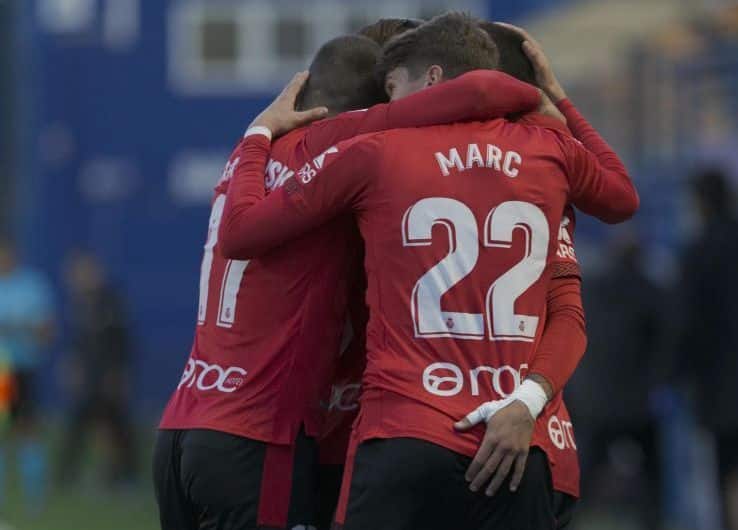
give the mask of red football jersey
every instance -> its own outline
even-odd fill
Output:
[[[555,393],[537,419],[532,439],[531,445],[539,447],[546,453],[550,464],[552,481],[554,489],[578,497],[579,493],[580,469],[572,422],[563,397],[563,391],[555,388]],[[579,270],[574,244],[575,214],[571,205],[567,205],[559,227],[555,253],[551,259],[548,267],[551,275],[567,274],[571,276],[579,276]],[[546,321],[546,328],[529,364],[530,372],[541,373],[536,367],[538,354],[545,335],[551,332]],[[564,347],[555,358],[560,362],[563,355],[572,355],[569,335],[568,340],[560,342]],[[550,285],[563,281],[551,279]],[[581,297],[577,302],[581,305]],[[581,281],[577,279],[568,281]]]
[[[321,464],[343,465],[347,453],[352,425],[359,411],[359,401],[365,357],[363,327],[359,324],[351,327],[353,339],[342,354],[332,384],[330,401],[324,405],[328,412],[320,439]],[[561,392],[557,389],[551,401],[538,418],[531,445],[540,447],[546,452],[550,463],[554,489],[575,496],[579,495],[580,468],[576,448],[572,423]],[[558,248],[549,265],[553,278],[563,278],[550,281],[549,296],[552,288],[566,282],[579,282],[580,272],[574,248],[575,213],[571,205],[566,205],[558,236]],[[560,325],[566,327],[566,341],[553,340],[552,363],[556,372],[560,372],[565,359],[572,364],[578,363],[580,352],[571,345],[575,335],[571,326],[577,324],[566,321]],[[520,123],[544,126],[570,134],[566,126],[561,122],[539,114],[528,114],[521,119]],[[547,336],[553,330],[549,326],[555,319],[546,324],[540,344],[533,356],[530,366],[532,372],[542,374],[553,380],[557,379],[537,361],[538,353]],[[580,297],[573,297],[582,312]],[[581,329],[582,339],[586,338],[585,329]]]
[[[342,352],[332,384],[330,400],[325,405],[327,412],[325,424],[320,439],[320,459],[323,464],[339,465],[344,463],[348,449],[352,425],[359,411],[359,399],[361,391],[361,380],[365,364],[365,344],[362,323],[350,326],[346,348]],[[572,423],[561,391],[557,391],[538,418],[531,445],[540,447],[546,452],[550,463],[554,489],[579,497],[580,470]],[[566,276],[567,280],[550,280],[549,295],[552,287],[565,281],[579,281],[579,268],[574,247],[575,213],[571,205],[566,206],[559,230],[557,251],[549,266],[552,275]],[[561,342],[565,345],[554,356],[559,364],[563,356],[576,355],[576,362],[580,358],[571,346],[571,324],[567,323],[567,340]],[[540,344],[530,363],[530,370],[535,373],[546,372],[537,368],[536,357],[540,349]],[[362,315],[363,298],[358,308],[350,313]],[[551,330],[546,323],[541,342]],[[363,288],[359,291],[363,297]]]
[[[224,255],[221,223],[231,179],[244,169],[243,141],[231,156],[215,192],[201,272],[198,319],[194,343],[182,377],[165,410],[159,427],[164,429],[207,428],[274,443],[290,443],[303,423],[308,435],[318,436],[322,415],[319,403],[328,391],[328,382],[337,354],[345,317],[348,272],[354,268],[358,237],[352,219],[338,219],[253,261]],[[275,142],[271,160],[261,171],[259,195],[272,192],[320,167],[336,142],[362,133],[404,126],[408,127],[492,117],[537,107],[540,97],[535,89],[497,72],[473,72],[403,100],[337,116],[296,131]]]
[[[581,304],[580,285],[574,285],[575,289],[569,288],[569,292],[575,292],[575,296],[568,295],[572,307],[567,307],[567,312],[575,311],[576,315],[566,314],[567,321],[560,319],[556,330],[554,320],[548,322],[530,364],[531,372],[544,375],[552,384],[555,394],[537,419],[531,444],[544,450],[551,465],[551,475],[554,489],[579,497],[580,468],[573,425],[563,397],[563,386],[580,360],[586,346],[586,335]],[[576,221],[575,210],[567,204],[560,224],[556,251],[549,264],[550,271],[558,284],[568,281],[569,285],[582,281],[574,244]],[[523,117],[519,122],[547,127],[571,135],[571,131],[560,121],[538,114],[530,114]],[[582,121],[572,106],[564,103],[561,109],[574,126]],[[587,130],[580,127],[578,131],[588,141]],[[597,150],[599,146],[596,137],[593,145],[585,145]],[[546,309],[551,308],[550,300]]]
[[[362,267],[358,267],[360,278],[351,286],[349,312],[350,317],[345,332],[341,352],[331,384],[330,399],[324,403],[325,414],[325,422],[319,439],[320,463],[330,465],[342,465],[346,459],[352,425],[358,414],[361,391],[361,380],[366,363],[366,327],[368,320],[368,309],[365,303],[365,292],[366,284]]]
[[[474,455],[484,431],[483,425],[469,433],[455,433],[452,425],[480,403],[509,395],[521,381],[542,332],[548,279],[547,264],[555,256],[563,211],[568,202],[611,223],[630,218],[638,207],[638,197],[624,167],[610,150],[595,155],[577,141],[556,131],[497,120],[491,122],[389,131],[340,143],[320,168],[312,168],[264,201],[259,179],[270,148],[266,137],[250,136],[244,146],[245,170],[232,181],[220,235],[228,238],[223,251],[232,256],[257,256],[343,212],[354,211],[365,243],[370,319],[367,331],[367,365],[357,429],[360,437],[418,437],[467,455]]]

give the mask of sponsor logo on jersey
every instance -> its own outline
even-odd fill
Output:
[[[559,245],[557,252],[557,257],[564,259],[570,259],[577,263],[577,260],[571,236],[568,228],[571,223],[570,217],[564,216],[561,222],[558,235]]]
[[[234,366],[224,368],[216,364],[209,364],[203,361],[190,358],[184,371],[182,377],[178,386],[178,390],[183,387],[188,388],[194,387],[202,391],[209,391],[214,390],[225,393],[231,393],[235,391],[243,385],[247,371],[242,368]]]
[[[528,365],[524,363],[517,369],[508,365],[495,367],[484,365],[473,368],[466,371],[453,363],[437,362],[427,366],[423,372],[422,379],[423,385],[426,391],[437,396],[448,397],[457,395],[465,389],[468,377],[469,391],[472,396],[480,396],[482,385],[489,385],[494,393],[501,398],[509,396],[521,383],[523,377],[527,370]]]
[[[554,446],[560,450],[569,449],[577,450],[573,432],[573,425],[571,421],[560,420],[556,415],[550,417],[547,425],[549,436]]]
[[[272,191],[284,185],[288,180],[294,176],[295,172],[289,168],[286,164],[278,160],[272,159],[270,157],[265,170],[265,189],[268,191]]]
[[[238,165],[240,161],[240,157],[236,157],[236,158],[227,162],[219,180],[218,184],[220,184],[231,179],[235,170]]]
[[[287,164],[275,159],[270,158],[265,169],[265,187],[267,191],[272,191],[283,186],[294,176],[296,172],[289,168]],[[296,171],[300,181],[304,184],[308,184],[316,175],[318,170],[323,169],[327,155],[338,153],[337,147],[332,146]]]

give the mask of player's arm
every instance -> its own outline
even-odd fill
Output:
[[[534,69],[537,83],[565,117],[569,128],[581,145],[568,138],[564,140],[564,149],[567,160],[567,174],[570,178],[572,202],[585,213],[592,215],[605,222],[614,223],[625,221],[634,215],[639,205],[639,197],[625,167],[617,155],[597,132],[584,118],[567,98],[565,91],[557,79],[541,46],[534,38],[523,29],[510,25],[505,25],[517,32],[525,39],[522,46]]]
[[[220,252],[228,259],[247,259],[261,255],[290,239],[300,235],[346,209],[359,207],[374,182],[372,178],[377,160],[376,147],[378,143],[375,137],[363,137],[340,144],[325,160],[320,171],[309,163],[282,187],[265,198],[263,178],[271,147],[271,138],[275,131],[283,132],[295,124],[313,118],[311,111],[299,112],[294,110],[295,100],[308,75],[304,72],[297,75],[269,107],[256,118],[239,147],[239,162],[230,181],[220,225],[218,241]]]
[[[523,478],[536,419],[552,396],[562,388],[580,361],[586,346],[586,336],[581,299],[580,278],[572,276],[551,279],[548,295],[548,315],[541,342],[531,361],[530,372],[525,381],[508,398],[484,403],[465,418],[455,424],[455,429],[463,431],[468,430],[479,423],[486,422],[487,426],[484,438],[465,474],[473,492],[486,487],[486,495],[494,495],[512,472],[509,485],[510,491],[516,491]]]
[[[585,352],[587,343],[586,324],[581,292],[581,276],[574,250],[575,212],[571,206],[566,207],[559,232],[559,243],[554,260],[550,265],[551,278],[547,295],[547,312],[546,324],[539,344],[529,362],[529,378],[542,386],[548,401],[563,388],[573,374]],[[566,134],[572,135],[565,123],[549,115],[530,113],[520,118],[520,123],[553,129]]]
[[[453,79],[430,87],[396,101],[376,105],[366,110],[343,113],[335,117],[314,123],[309,127],[305,139],[308,152],[317,155],[339,142],[359,135],[391,129],[439,125],[464,121],[482,121],[503,117],[509,114],[530,112],[539,108],[541,101],[540,90],[499,71],[476,70]]]
[[[541,339],[529,362],[529,378],[542,385],[548,400],[563,389],[583,357],[587,343],[585,316],[582,303],[580,267],[576,257],[574,240],[576,223],[575,211],[570,205],[566,206],[559,230],[557,248],[548,265],[549,282],[547,294],[546,322]]]
[[[270,143],[267,135],[257,133],[248,135],[242,145],[242,162],[234,172],[227,194],[219,231],[218,244],[224,258],[245,260],[260,256],[349,209],[358,210],[374,181],[372,169],[376,155],[374,139],[362,137],[338,144],[336,152],[330,155],[322,168],[318,169],[308,164],[282,187],[265,197],[263,187],[263,176],[270,152]]]
[[[618,157],[567,99],[558,104],[566,116],[568,125],[580,142],[576,142],[569,138],[563,138],[562,145],[566,160],[566,171],[569,181],[571,202],[582,211],[608,223],[618,223],[627,220],[633,216],[639,207],[639,197],[625,167]]]
[[[530,362],[528,378],[541,385],[549,400],[563,388],[575,371],[585,352],[587,343],[586,325],[581,293],[581,280],[576,276],[566,276],[550,280],[547,296],[547,319],[541,340]]]
[[[548,401],[561,390],[575,370],[585,351],[587,341],[581,295],[581,281],[578,276],[567,275],[551,279],[547,302],[547,319],[540,343],[530,362],[530,372],[525,381],[507,398],[485,403],[454,425],[457,430],[468,430],[479,423],[486,422],[487,427],[484,439],[465,474],[473,492],[485,486],[488,495],[494,495],[508,476],[512,473],[509,486],[511,491],[515,491],[522,480],[536,420]]]
[[[481,422],[487,422],[485,437],[469,467],[466,474],[472,488],[487,487],[488,494],[494,494],[511,472],[510,487],[512,491],[518,487],[523,476],[536,420],[548,401],[563,388],[583,356],[586,346],[586,334],[584,312],[582,308],[580,271],[574,249],[575,212],[567,205],[559,230],[557,250],[548,266],[548,283],[546,320],[541,339],[529,362],[529,372],[524,382],[508,398],[484,403],[455,425],[457,429],[466,430]]]

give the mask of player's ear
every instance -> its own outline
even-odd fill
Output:
[[[434,85],[442,81],[443,77],[443,68],[439,65],[431,65],[426,72],[426,87]]]

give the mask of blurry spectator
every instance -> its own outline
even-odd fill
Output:
[[[123,485],[135,478],[136,461],[134,432],[130,423],[128,391],[129,365],[129,332],[127,319],[121,298],[108,280],[102,266],[94,255],[78,251],[71,254],[66,263],[65,277],[71,302],[72,353],[67,366],[67,380],[73,399],[71,414],[66,429],[60,472],[63,481],[73,481],[78,478],[83,450],[88,438],[98,429],[102,429],[106,455],[109,459],[105,474],[106,481],[110,486]]]
[[[54,320],[51,287],[42,274],[23,265],[19,261],[14,244],[9,240],[0,239],[0,354],[5,371],[4,375],[6,390],[10,392],[11,436],[3,441],[0,456],[0,486],[5,476],[6,451],[10,449],[9,441],[15,443],[17,454],[9,460],[18,463],[23,495],[28,509],[34,512],[42,509],[45,491],[47,466],[45,449],[42,444],[36,417],[35,376],[40,363],[41,349],[51,341]],[[0,487],[0,498],[4,496]],[[12,387],[8,379],[12,377]]]
[[[738,221],[734,209],[734,198],[725,175],[718,169],[707,169],[696,176],[692,182],[692,192],[701,225],[698,235],[687,248],[683,258],[680,288],[684,303],[679,365],[682,376],[694,385],[700,420],[716,437],[721,488],[724,494],[726,524],[729,530],[738,530],[738,385],[735,380],[738,375],[738,280]]]
[[[661,315],[663,302],[659,288],[643,273],[640,246],[632,237],[618,242],[605,270],[598,276],[584,279],[584,298],[588,324],[588,345],[587,352],[567,392],[577,429],[583,474],[583,489],[594,506],[607,505],[625,508],[650,529],[656,528],[660,520],[658,486],[659,476],[656,432],[648,411],[648,397],[662,334]]]

